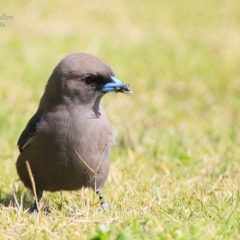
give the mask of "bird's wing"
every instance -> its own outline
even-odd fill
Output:
[[[41,119],[41,112],[37,112],[29,121],[26,127],[20,136],[18,141],[17,144],[20,151],[21,152],[31,141],[31,140],[37,131],[38,130]]]

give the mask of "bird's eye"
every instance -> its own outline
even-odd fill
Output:
[[[87,85],[91,85],[95,83],[96,83],[97,79],[95,76],[89,76],[85,78],[85,82]]]

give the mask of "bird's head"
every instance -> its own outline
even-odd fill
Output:
[[[78,104],[93,103],[103,95],[108,92],[113,92],[132,93],[128,85],[116,78],[111,68],[105,63],[93,55],[77,52],[76,53],[72,53],[65,57],[57,66],[50,77],[45,91],[45,95],[56,101],[72,102]]]

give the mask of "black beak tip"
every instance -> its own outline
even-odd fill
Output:
[[[120,92],[123,93],[128,93],[129,94],[134,92],[129,88],[129,84],[128,86],[127,84],[123,87],[116,88],[116,93]]]

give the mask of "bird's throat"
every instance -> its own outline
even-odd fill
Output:
[[[101,116],[100,107],[100,102],[103,95],[99,95],[101,96],[98,96],[94,103],[92,107],[92,115],[91,113],[92,117],[100,118],[99,117]]]

